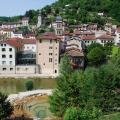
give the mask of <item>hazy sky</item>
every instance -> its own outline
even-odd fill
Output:
[[[56,1],[57,0],[0,0],[0,16],[8,16],[23,15],[27,10],[32,9],[36,9],[44,7],[44,6],[52,3]]]

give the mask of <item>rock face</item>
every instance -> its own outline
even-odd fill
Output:
[[[52,117],[52,115],[49,110],[48,95],[49,97],[52,93],[52,90],[33,90],[35,91],[22,92],[18,94],[14,94],[9,96],[8,99],[14,107],[14,109],[13,116],[15,117],[19,117],[23,115],[26,117],[33,118],[41,118]]]

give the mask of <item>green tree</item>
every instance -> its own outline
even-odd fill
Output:
[[[119,73],[120,75],[120,69],[119,72],[115,65],[111,65],[113,64],[109,65],[105,65],[101,66],[99,70],[98,69],[98,74],[96,74],[94,80],[95,78],[96,88],[96,94],[95,92],[94,96],[96,100],[96,103],[97,107],[102,108],[100,109],[104,112],[110,112],[115,110],[115,109],[120,107],[119,103],[120,99],[120,97],[119,93],[116,92],[117,88],[119,88],[120,86],[119,87],[120,83],[119,85],[120,78]]]
[[[68,108],[64,116],[64,120],[81,120],[80,117],[79,110],[76,108],[71,107],[73,108]]]
[[[0,94],[0,119],[4,120],[5,119],[11,115],[13,111],[13,107],[11,105],[9,101],[7,101],[7,96],[1,93]]]
[[[92,49],[97,48],[101,48],[103,50],[104,49],[102,45],[98,43],[95,43],[91,44],[91,45],[87,47],[87,51],[90,52]]]
[[[78,72],[77,72],[73,74],[73,71],[71,67],[69,58],[65,55],[62,59],[61,61],[60,70],[60,75],[57,79],[57,87],[54,91],[52,96],[50,96],[50,108],[51,112],[53,112],[56,116],[61,117],[63,116],[67,108],[71,106],[78,106],[80,104],[79,100],[80,102],[80,97],[76,97],[76,96],[80,96],[80,80],[78,80]]]
[[[68,75],[66,74],[70,75],[73,71],[72,66],[71,66],[69,57],[66,55],[65,55],[61,58],[60,65],[60,74],[63,75]]]
[[[25,84],[26,90],[33,90],[34,86],[33,81],[27,81]]]
[[[106,55],[104,51],[105,50],[100,49],[102,48],[97,47],[93,49],[88,53],[88,55],[87,56],[89,64],[93,66],[98,66],[104,63],[105,63],[106,59]]]
[[[64,120],[95,120],[99,118],[100,115],[101,117],[102,112],[98,109],[94,107],[92,110],[83,109],[71,107],[72,108],[68,108],[64,116]]]

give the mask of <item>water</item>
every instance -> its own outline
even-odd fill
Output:
[[[0,92],[7,94],[14,94],[20,92],[26,91],[25,83],[30,80],[32,80],[34,84],[34,89],[51,89],[55,88],[56,84],[56,80],[55,79],[47,78],[41,79],[43,78],[33,78],[23,79],[17,78],[19,79],[11,78],[0,78]]]

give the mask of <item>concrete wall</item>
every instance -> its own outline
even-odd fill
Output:
[[[3,66],[0,66],[0,74],[15,74],[15,66],[3,65],[5,66],[1,65]]]
[[[24,44],[24,51],[28,51],[33,50],[31,51],[36,52],[36,44]]]
[[[36,65],[31,65],[29,66],[0,66],[0,74],[35,74],[39,73],[39,69],[37,68],[40,68]]]

